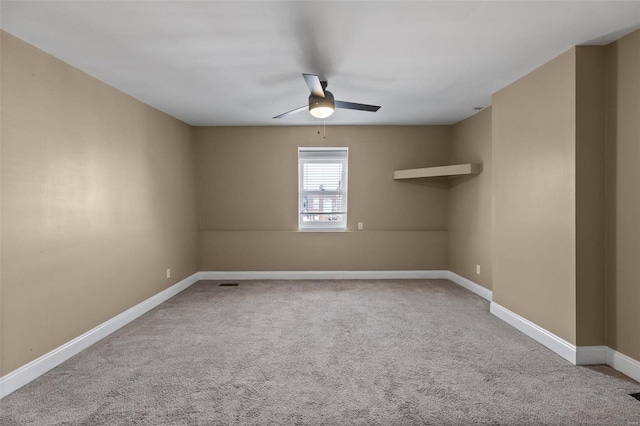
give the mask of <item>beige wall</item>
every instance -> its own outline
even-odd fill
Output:
[[[195,272],[196,268],[197,213],[190,127],[129,97],[2,31],[1,163],[2,217],[2,250],[1,375],[5,374],[72,339]],[[171,268],[171,279],[165,277],[166,268]]]
[[[605,83],[605,46],[578,46],[576,50],[576,240],[576,344],[582,346],[593,346],[605,344],[605,196]]]
[[[575,80],[575,49],[571,49],[519,80],[494,94],[492,111],[493,210],[494,247],[493,252],[493,295],[496,302],[570,342],[576,344],[576,302],[575,283],[576,279],[575,216],[575,139],[576,135]]]
[[[205,270],[329,270],[352,269],[376,270],[389,269],[447,269],[447,242],[446,225],[448,194],[448,182],[439,180],[417,182],[393,181],[392,170],[447,164],[451,133],[451,126],[373,126],[345,127],[338,126],[326,128],[326,139],[313,127],[199,128],[194,131],[200,206],[200,269]],[[348,232],[324,234],[297,233],[297,150],[298,146],[349,146]],[[364,231],[357,231],[357,222],[364,222]]]
[[[607,47],[607,203],[607,293],[607,345],[639,361],[640,358],[640,166],[640,29]]]
[[[450,155],[450,164],[473,163],[482,163],[482,172],[477,175],[455,178],[450,181],[450,191],[448,225],[449,237],[449,269],[454,272],[487,288],[492,289],[492,179],[491,152],[492,138],[491,125],[492,115],[490,107],[453,126],[453,138]],[[476,265],[481,265],[481,274],[476,274]]]
[[[202,270],[280,271],[355,270],[445,270],[447,262],[447,231],[408,231],[309,232],[287,231],[205,231],[201,233],[200,250],[203,255]]]
[[[578,346],[604,345],[610,338],[605,330],[607,319],[613,316],[625,323],[625,342],[637,342],[638,308],[637,274],[626,275],[626,298],[605,304],[605,293],[611,299],[617,291],[606,288],[617,278],[610,271],[608,284],[606,279],[605,222],[606,205],[611,204],[606,214],[625,218],[615,229],[623,241],[630,234],[636,249],[609,239],[609,263],[616,261],[615,253],[637,250],[638,231],[632,231],[638,216],[626,199],[635,200],[637,208],[638,178],[634,165],[620,173],[620,162],[638,160],[638,97],[637,48],[637,44],[630,47],[624,60],[616,62],[617,47],[590,46],[574,48],[494,95],[493,113],[494,207],[494,299],[511,310]],[[627,66],[627,78],[622,85],[609,78],[609,94],[606,90],[607,49],[610,75],[618,62]],[[624,144],[629,151],[616,158],[616,144]],[[612,101],[612,96],[632,93],[626,102]],[[607,138],[607,120],[609,124],[609,162],[605,161]],[[622,128],[628,139],[611,137]],[[605,187],[606,166],[610,183]],[[625,313],[620,315],[620,304],[626,306]]]

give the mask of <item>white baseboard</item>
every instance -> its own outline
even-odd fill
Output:
[[[635,380],[640,382],[640,361],[634,359],[607,346],[578,346],[577,349],[576,365],[586,365],[605,364]]]
[[[492,291],[474,282],[455,273],[451,271],[447,271],[447,278],[457,284],[478,295],[486,300],[490,302],[492,301]]]
[[[448,279],[448,271],[444,270],[382,270],[380,271],[204,271],[200,272],[200,279],[215,280],[319,280],[362,279]]]
[[[47,372],[58,365],[152,309],[192,285],[200,279],[200,273],[196,273],[125,311],[44,355],[0,378],[0,399],[1,399]]]
[[[548,331],[492,301],[492,291],[485,288],[453,272],[444,270],[422,270],[410,271],[401,271],[203,271],[196,273],[70,341],[29,363],[0,378],[0,399],[28,383],[105,337],[187,288],[199,280],[242,280],[265,279],[293,280],[302,279],[448,279],[491,302],[490,312],[574,364],[582,365],[595,364],[606,364],[640,382],[640,362],[606,346],[577,347]]]
[[[606,360],[606,364],[635,380],[640,382],[640,361],[631,358],[611,348],[606,347],[607,351]]]
[[[447,270],[399,270],[365,271],[358,271],[204,271],[200,272],[200,279],[217,280],[327,280],[354,279],[448,279],[487,300],[492,301],[492,291],[457,274]]]
[[[575,365],[586,365],[605,364],[626,375],[635,380],[640,382],[640,362],[607,346],[576,346],[570,343],[496,303],[492,302],[490,306],[490,312],[528,336],[540,343],[570,362]]]
[[[217,280],[327,280],[354,279],[448,279],[487,300],[492,301],[492,291],[485,288],[457,274],[447,270],[396,270],[364,271],[357,271],[204,271],[200,272],[200,279]]]
[[[607,354],[610,349],[606,346],[576,346],[576,365],[586,365],[607,364]]]
[[[576,346],[570,343],[528,320],[492,301],[490,307],[490,312],[494,315],[511,325],[523,333],[550,349],[554,352],[575,365],[576,363]]]

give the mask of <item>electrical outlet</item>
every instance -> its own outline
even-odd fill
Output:
[[[363,230],[363,222],[358,222],[358,230]]]
[[[481,270],[480,265],[476,265],[476,273],[479,274],[481,273]]]
[[[166,272],[166,278],[170,278],[171,274],[171,270],[169,269],[167,269]]]

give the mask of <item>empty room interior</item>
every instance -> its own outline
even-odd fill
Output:
[[[373,2],[7,1],[0,1],[1,105],[0,424],[640,424],[640,1]]]

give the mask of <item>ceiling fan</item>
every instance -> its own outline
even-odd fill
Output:
[[[308,99],[308,105],[303,106],[276,116],[272,118],[277,119],[297,113],[308,109],[311,115],[317,118],[325,118],[333,114],[335,108],[376,112],[382,107],[378,106],[335,100],[333,94],[326,89],[327,85],[327,81],[321,81],[317,75],[303,73],[302,75],[311,93]]]

